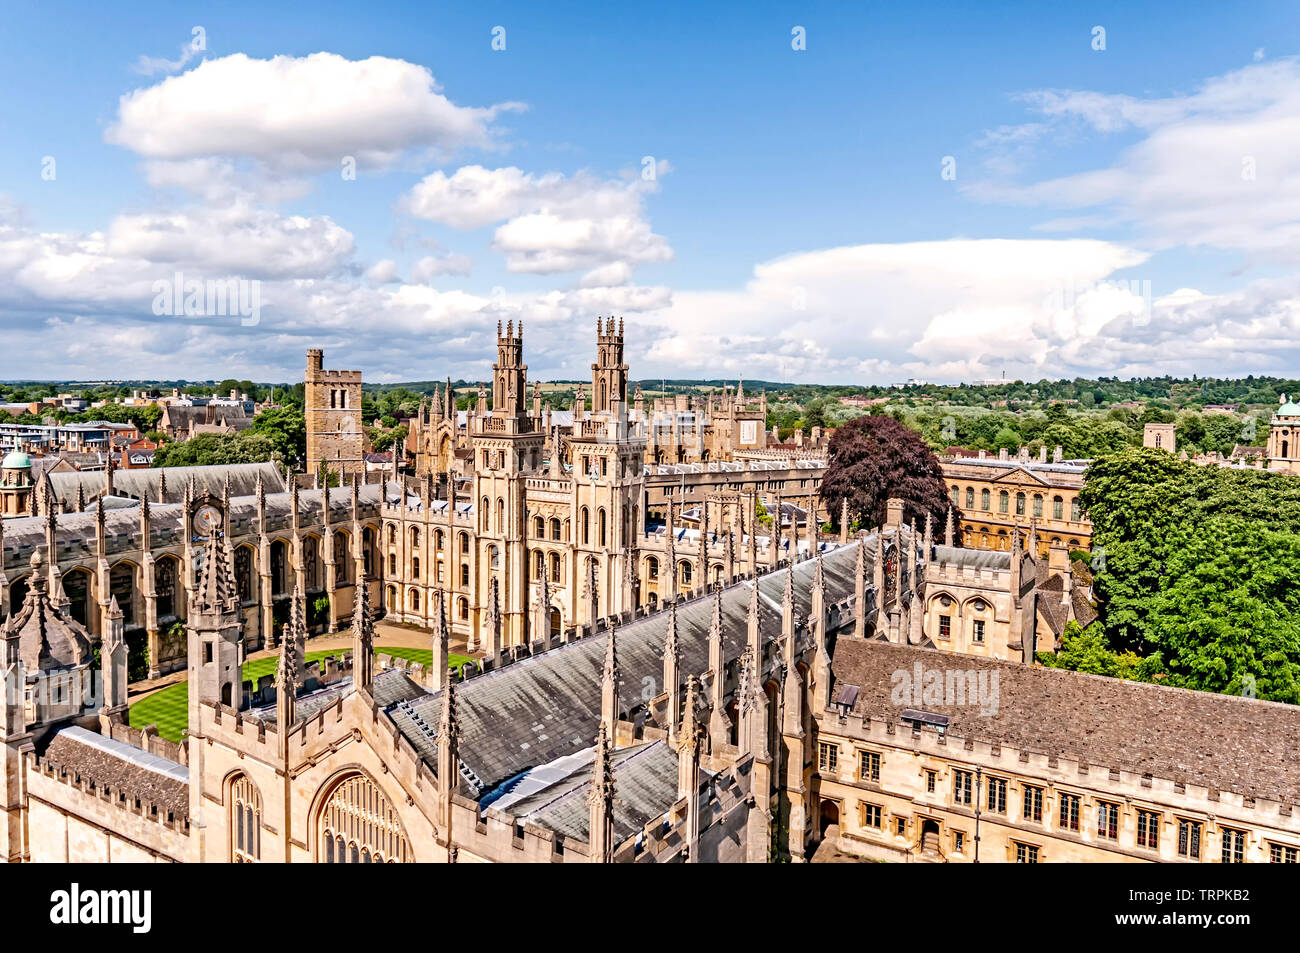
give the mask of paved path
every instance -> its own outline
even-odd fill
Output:
[[[375,647],[381,650],[386,647],[431,649],[432,631],[407,624],[397,624],[379,620],[375,625]],[[183,669],[155,678],[131,683],[128,692],[128,701],[132,704],[161,689],[187,680],[187,671]],[[351,630],[342,630],[336,633],[321,635],[307,639],[306,652],[339,649],[351,650],[352,645]],[[450,652],[478,658],[482,653],[467,651],[465,640],[454,637],[450,643]],[[259,650],[247,656],[245,662],[279,655],[279,648]]]

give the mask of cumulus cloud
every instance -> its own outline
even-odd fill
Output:
[[[491,170],[473,164],[460,168],[450,177],[439,169],[422,180],[399,203],[398,210],[421,219],[465,230],[502,222],[494,232],[492,248],[505,256],[508,270],[519,273],[550,274],[586,270],[600,275],[583,282],[601,280],[612,283],[629,280],[632,268],[642,263],[671,261],[674,253],[664,237],[653,232],[644,214],[644,195],[657,190],[657,179],[601,179],[583,171],[569,177],[553,172],[537,175],[512,167]],[[657,173],[667,173],[671,168],[665,160],[657,166]]]
[[[504,110],[522,108],[513,102],[486,107],[458,106],[445,96],[429,68],[384,56],[355,61],[322,51],[305,57],[278,56],[264,60],[238,54],[207,60],[190,71],[120,97],[117,119],[106,129],[106,139],[148,158],[171,160],[217,156],[249,158],[279,169],[337,169],[347,155],[366,165],[386,166],[410,151],[424,149],[446,154],[468,148],[489,148],[497,143],[493,123]]]
[[[224,208],[203,207],[174,212],[129,214],[117,217],[109,226],[104,251],[112,256],[168,264],[186,264],[210,271],[252,278],[293,277],[320,277],[336,269],[353,252],[353,235],[326,216],[284,216],[263,208],[238,203]]]

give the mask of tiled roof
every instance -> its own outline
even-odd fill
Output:
[[[188,818],[189,802],[188,771],[187,767],[127,744],[76,726],[62,729],[55,734],[44,754],[45,761],[94,780],[97,786],[139,798],[144,802],[158,804],[161,809],[171,811],[178,819]]]
[[[891,702],[892,673],[911,670],[915,664],[997,672],[998,710],[990,715],[978,706],[925,705],[927,711],[950,716],[948,734],[1088,763],[1292,804],[1300,803],[1300,706],[1123,680],[976,657],[941,654],[902,645],[840,638],[834,648],[833,671],[836,685],[853,684],[860,690],[854,713],[899,724],[902,707]]]

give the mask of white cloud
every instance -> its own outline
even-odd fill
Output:
[[[279,169],[339,168],[346,155],[365,165],[388,165],[410,150],[431,150],[445,154],[468,148],[490,148],[497,142],[492,123],[503,110],[521,108],[509,103],[483,108],[458,106],[443,95],[429,68],[381,56],[353,62],[333,53],[322,52],[303,57],[279,56],[264,61],[239,54],[205,61],[190,71],[120,97],[117,120],[106,130],[106,140],[153,159],[182,159],[213,156],[250,158]]]
[[[416,217],[466,230],[503,222],[494,232],[493,249],[505,255],[507,268],[513,272],[543,274],[598,269],[609,284],[620,273],[628,281],[633,267],[643,263],[672,261],[673,252],[664,236],[654,234],[644,216],[644,196],[657,189],[657,180],[603,180],[583,171],[569,177],[554,172],[536,175],[511,167],[490,170],[476,165],[461,167],[451,177],[438,170],[419,182],[398,205],[399,210]],[[671,168],[665,159],[657,163],[658,174],[666,174]]]
[[[1111,165],[1026,185],[982,181],[965,188],[966,193],[989,201],[1102,210],[1104,219],[1130,225],[1147,245],[1156,249],[1178,246],[1208,247],[1260,254],[1293,263],[1300,257],[1300,149],[1300,60],[1292,58],[1251,65],[1210,80],[1193,93],[1158,100],[1083,91],[1041,91],[1025,96],[1033,109],[1054,123],[1075,122],[1100,134],[1135,129],[1143,138],[1121,152]]]
[[[413,280],[417,282],[426,282],[436,276],[447,275],[466,276],[472,271],[472,261],[467,255],[453,253],[448,253],[435,256],[425,256],[418,260],[413,267],[412,272]]]
[[[212,272],[255,278],[284,277],[318,277],[328,274],[343,263],[353,251],[353,235],[327,217],[286,216],[238,202],[225,208],[201,207],[180,211],[120,215],[110,224],[104,248],[108,255],[167,264],[188,265]]]
[[[384,259],[377,262],[365,272],[365,279],[379,285],[390,283],[395,280],[398,274],[397,263],[391,259]]]

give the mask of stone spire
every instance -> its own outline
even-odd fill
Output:
[[[678,798],[687,800],[685,841],[684,850],[686,862],[691,863],[697,862],[700,827],[700,792],[699,731],[695,716],[697,700],[697,680],[692,674],[687,680],[685,703],[682,720],[682,729],[677,743],[678,757]]]
[[[611,743],[614,741],[615,728],[620,714],[618,687],[620,679],[616,650],[616,626],[611,626],[608,632],[607,645],[602,673],[601,694],[601,714],[602,724],[609,726]]]
[[[945,546],[950,547],[954,545],[953,507],[949,506],[946,517],[945,532]]]
[[[305,629],[302,592],[296,586],[291,601],[290,616],[281,648],[281,653],[275,681],[277,693],[277,731],[279,735],[282,755],[287,751],[287,734],[297,721],[296,710],[296,695],[301,675],[298,656],[299,636]]]
[[[374,656],[373,648],[374,626],[374,615],[367,596],[367,581],[363,571],[358,575],[352,622],[353,681],[355,687],[368,693],[372,691]]]
[[[711,677],[711,709],[709,728],[711,749],[716,757],[730,738],[730,720],[725,711],[726,664],[723,639],[721,603],[721,590],[714,593],[712,619],[708,636],[709,662]]]
[[[438,784],[437,808],[440,839],[451,855],[455,850],[451,833],[453,818],[452,797],[460,788],[460,776],[458,750],[460,735],[455,688],[455,681],[450,672],[444,672],[445,687],[443,691],[437,731],[437,748],[436,769]]]
[[[431,642],[432,655],[430,675],[431,679],[431,690],[435,692],[442,689],[448,679],[449,649],[449,639],[450,635],[447,623],[443,592],[439,590],[435,595],[436,606],[435,610],[434,627]]]
[[[111,596],[109,604],[104,614],[106,626],[100,650],[101,666],[104,689],[104,704],[103,713],[112,719],[114,715],[122,717],[128,709],[128,652],[124,632],[124,615],[115,596]]]
[[[223,546],[217,535],[213,533],[208,537],[205,548],[204,560],[195,594],[195,605],[199,611],[221,613],[235,610],[238,604],[232,569],[227,564],[227,547]]]
[[[488,603],[484,621],[484,629],[481,649],[485,659],[495,665],[499,663],[502,650],[500,595],[498,578],[494,575],[491,579],[489,587]]]
[[[667,611],[667,629],[663,657],[663,681],[664,689],[667,694],[667,708],[666,715],[668,739],[671,744],[677,736],[677,724],[680,706],[680,650],[677,628],[677,608],[675,602],[670,602]]]
[[[859,538],[857,545],[854,578],[854,637],[859,639],[865,638],[867,610],[866,601],[866,588],[865,539]]]
[[[599,614],[599,595],[596,564],[595,559],[589,558],[584,580],[584,594],[587,610],[587,624],[594,633]]]
[[[927,512],[925,526],[923,558],[927,562],[932,558],[933,550],[933,516],[932,512]]]
[[[589,818],[589,861],[595,863],[612,863],[614,850],[613,811],[615,791],[609,740],[610,728],[602,721],[598,731],[591,784],[588,794]]]

